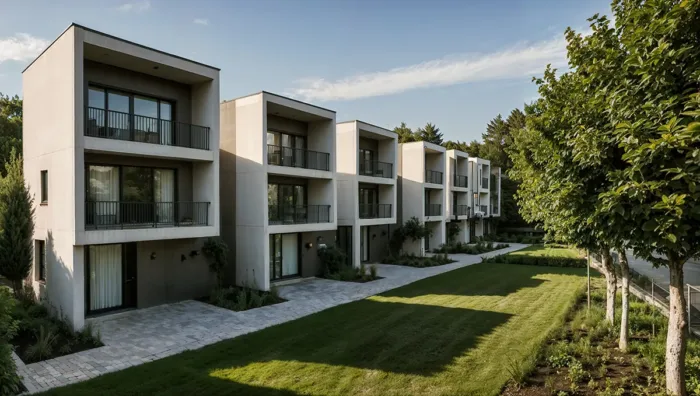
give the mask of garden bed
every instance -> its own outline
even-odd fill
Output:
[[[245,287],[232,286],[229,287],[214,289],[209,296],[198,299],[198,301],[205,302],[216,306],[234,311],[243,311],[264,306],[272,305],[288,301],[279,296],[278,292],[275,286],[271,287],[269,292],[261,291]]]
[[[50,314],[48,308],[44,305],[36,302],[29,297],[30,291],[26,291],[27,297],[17,301],[12,312],[12,318],[17,321],[17,333],[9,342],[15,347],[15,351],[22,361],[27,364],[54,358],[98,347],[103,345],[100,339],[99,331],[95,332],[89,322],[80,332],[74,332],[68,323]]]
[[[413,254],[404,254],[399,256],[387,256],[381,263],[386,264],[399,265],[420,268],[438,266],[457,262],[449,258],[447,254],[438,254],[431,256],[420,257]]]
[[[321,273],[320,277],[325,279],[361,283],[365,283],[384,278],[377,276],[377,269],[376,265],[371,265],[368,271],[364,263],[358,268],[347,266],[341,266],[338,272],[326,273]]]
[[[557,245],[553,246],[533,245],[521,250],[484,259],[483,262],[488,263],[496,263],[509,264],[559,267],[586,268],[587,263],[585,258],[581,257],[577,250]]]
[[[459,243],[447,244],[441,245],[438,249],[434,249],[433,253],[465,254],[475,255],[481,254],[510,247],[510,245],[501,243],[497,244],[490,242],[479,242],[472,244],[463,243],[457,242]]]
[[[504,390],[503,395],[648,395],[664,394],[665,385],[663,364],[665,351],[665,317],[645,303],[630,296],[630,346],[625,354],[618,349],[619,323],[613,328],[604,321],[604,287],[602,279],[595,277],[591,312],[587,311],[585,298],[580,299],[575,310],[568,318],[566,325],[553,335],[539,355],[533,367],[525,365],[511,365],[508,370],[512,378]],[[700,395],[700,340],[690,340],[688,346],[686,376],[689,395]]]

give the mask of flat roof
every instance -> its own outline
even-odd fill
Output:
[[[253,96],[262,94],[266,94],[278,97],[284,99],[299,103],[305,105],[317,108],[322,110],[331,112],[336,114],[336,111],[306,102],[285,96],[274,93],[267,91],[263,90],[238,97],[228,100],[223,100],[222,103],[225,103]]]
[[[356,122],[387,131],[396,134],[398,134],[392,130],[382,127],[360,120],[354,119],[356,120],[349,120],[335,123],[340,124]]]
[[[216,67],[202,63],[186,58],[140,44],[124,39],[99,31],[89,28],[73,22],[55,39],[21,72],[23,73],[32,66],[34,62],[38,59],[61,37],[72,27],[78,28],[107,37],[132,45],[133,45],[152,51],[202,66],[219,71],[221,70]]]

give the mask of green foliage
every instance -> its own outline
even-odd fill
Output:
[[[440,247],[434,250],[434,253],[464,254],[473,254],[471,255],[481,254],[492,251],[508,248],[511,245],[499,243],[495,245],[491,242],[478,242],[475,244],[470,244],[458,242],[457,243],[441,245]]]
[[[395,229],[392,234],[389,243],[389,248],[391,256],[398,256],[403,248],[403,244],[409,239],[414,242],[424,238],[430,238],[432,235],[432,230],[421,223],[418,218],[414,216],[407,220],[406,222]]]
[[[437,127],[433,123],[428,122],[425,126],[417,129],[415,133],[417,136],[417,140],[424,141],[438,145],[443,145],[443,135]]]
[[[52,354],[58,338],[52,328],[42,326],[38,329],[36,343],[29,347],[26,352],[26,356],[29,360],[36,361],[40,361],[49,358]]]
[[[415,133],[404,123],[406,122],[401,122],[400,126],[394,128],[393,130],[398,136],[398,143],[407,143],[417,141],[417,137]]]
[[[5,168],[5,164],[11,161],[11,154],[13,151],[20,154],[22,153],[22,122],[23,118],[22,103],[22,99],[17,96],[11,97],[4,95],[0,92],[0,174],[3,178],[7,173]]]
[[[33,248],[34,217],[33,200],[23,179],[22,159],[13,150],[10,161],[6,164],[7,176],[3,178],[0,193],[0,274],[12,282],[13,289],[17,294],[21,293],[23,280],[29,276],[32,266]]]
[[[504,233],[492,233],[476,239],[478,240],[498,242],[516,243],[531,244],[539,244],[543,242],[543,237],[535,235],[533,236],[526,235],[523,233],[512,234]]]
[[[483,259],[482,262],[489,263],[496,263],[522,265],[544,266],[553,267],[586,268],[587,264],[586,259],[565,257],[545,256],[515,255],[505,254]]]
[[[455,238],[459,235],[460,229],[459,224],[455,222],[448,222],[446,228],[446,237],[448,245],[453,243]]]
[[[223,279],[224,269],[227,264],[228,260],[227,258],[229,249],[226,243],[222,240],[218,238],[209,238],[202,247],[202,251],[209,262],[209,270],[217,275],[217,284],[219,287],[223,286]]]
[[[21,381],[19,377],[16,373],[16,367],[11,355],[12,351],[12,347],[9,342],[16,334],[18,330],[18,322],[12,317],[12,313],[16,304],[11,294],[7,288],[0,286],[0,396],[6,396],[18,394],[21,386]]]
[[[286,301],[280,297],[278,289],[274,286],[271,287],[269,292],[260,291],[247,287],[237,287],[232,287],[216,288],[211,291],[208,301],[211,304],[223,308],[235,311],[241,311],[279,303]]]
[[[382,260],[382,263],[400,265],[420,268],[438,266],[456,262],[449,258],[447,254],[438,254],[428,257],[422,257],[411,254],[404,254],[399,256],[395,256],[389,255]]]
[[[319,276],[323,277],[327,277],[331,274],[338,273],[345,265],[347,257],[344,251],[336,246],[331,245],[324,248],[318,249],[317,254],[320,260],[321,264],[319,271]]]

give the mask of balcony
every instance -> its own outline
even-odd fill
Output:
[[[438,171],[428,170],[426,170],[425,175],[425,183],[440,184],[444,183],[443,182],[443,173]]]
[[[488,210],[488,206],[486,205],[481,205],[480,204],[479,209],[485,216],[487,214]]]
[[[330,170],[330,154],[310,150],[273,145],[267,145],[268,164],[271,165],[328,171]]]
[[[108,201],[87,201],[85,205],[85,230],[111,229],[154,228],[200,226],[208,226],[209,202],[130,202]]]
[[[454,186],[456,187],[467,188],[468,184],[468,178],[467,176],[455,175],[454,178]]]
[[[376,177],[389,178],[393,178],[393,164],[379,161],[375,161],[363,160],[365,161],[360,161],[359,172],[360,175]]]
[[[484,189],[488,189],[489,187],[489,178],[487,177],[482,177],[481,187]]]
[[[452,214],[459,216],[465,216],[469,214],[469,206],[467,205],[454,205],[453,211],[454,213]]]
[[[210,150],[210,128],[191,124],[142,116],[133,114],[101,109],[87,106],[86,111],[85,136],[164,145],[206,150]]]
[[[425,216],[441,216],[442,214],[442,209],[441,204],[426,204],[425,207]]]
[[[298,206],[286,205],[282,206],[274,205],[268,205],[268,220],[270,225],[312,224],[323,223],[330,223],[330,205],[306,205]]]
[[[359,217],[362,219],[368,219],[391,218],[392,216],[392,204],[359,204]]]

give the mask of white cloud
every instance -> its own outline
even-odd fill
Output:
[[[197,18],[198,19],[194,19],[193,23],[201,25],[205,25],[205,26],[209,24],[209,21],[207,19]]]
[[[563,37],[527,45],[518,45],[509,49],[491,53],[447,59],[439,59],[383,71],[361,74],[330,81],[323,78],[307,78],[297,81],[297,87],[291,90],[291,94],[304,100],[311,101],[349,100],[377,96],[395,94],[415,89],[453,85],[472,82],[528,77],[533,75],[533,70],[542,73],[546,64],[550,63],[555,67],[561,67],[567,64],[565,39]]]
[[[38,38],[25,33],[18,33],[13,36],[4,38],[0,38],[0,63],[7,61],[26,61],[34,59],[37,56],[49,45],[49,41],[44,39]]]
[[[143,0],[141,1],[137,1],[129,3],[125,3],[116,8],[122,12],[134,12],[139,13],[147,11],[151,8],[151,4],[149,0]]]

